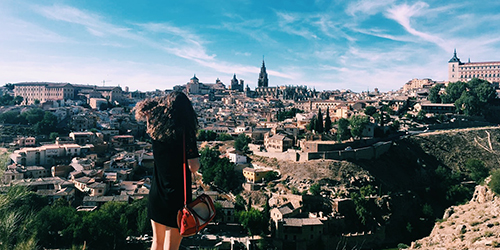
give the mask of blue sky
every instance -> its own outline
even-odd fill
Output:
[[[366,1],[278,0],[274,1],[228,0],[198,1],[191,0],[175,1],[67,1],[61,0],[49,1],[1,0],[0,8],[0,84],[28,81],[68,82],[79,84],[127,86],[132,90],[170,89],[176,85],[185,84],[195,74],[203,83],[214,83],[217,77],[228,86],[234,73],[254,90],[264,55],[271,86],[303,85],[320,90],[349,89],[358,92],[378,88],[382,91],[397,90],[411,78],[430,78],[436,80],[447,80],[447,61],[452,57],[454,47],[462,61],[500,61],[500,1],[406,1],[388,0]]]

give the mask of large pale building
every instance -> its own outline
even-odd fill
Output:
[[[85,96],[88,101],[91,97],[104,98],[108,101],[113,103],[117,102],[119,103],[123,101],[123,93],[121,87],[117,86],[102,87],[96,86],[65,83],[37,82],[23,82],[14,84],[14,95],[23,97],[23,104],[31,105],[37,100],[41,103],[49,101],[53,101],[77,99],[78,95]]]
[[[54,100],[62,100],[73,99],[75,94],[74,88],[71,84],[67,83],[59,83],[37,82],[25,82],[14,84],[14,95],[23,97],[24,103],[27,104],[34,104],[36,99],[42,103],[47,101]]]
[[[470,60],[466,63],[461,62],[457,56],[456,49],[453,56],[449,61],[448,65],[449,67],[448,71],[449,75],[449,82],[463,81],[465,82],[470,80],[473,78],[477,78],[481,79],[486,80],[492,83],[496,82],[500,82],[500,61],[492,62],[470,62]]]

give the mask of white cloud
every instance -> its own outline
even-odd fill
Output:
[[[449,47],[449,43],[437,35],[425,33],[417,30],[411,25],[410,20],[413,17],[417,17],[425,14],[429,6],[427,3],[422,2],[418,2],[410,6],[406,4],[398,5],[394,6],[386,11],[385,15],[389,18],[394,20],[404,27],[407,32],[424,40],[435,44],[447,51]]]
[[[387,34],[388,31],[381,30],[376,28],[366,29],[356,28],[352,28],[353,31],[360,33],[377,37],[384,38],[390,40],[404,42],[414,42],[414,40],[409,37],[405,36],[398,36]]]
[[[294,35],[300,36],[307,39],[318,39],[317,35],[306,28],[304,24],[304,18],[298,15],[294,15],[289,13],[277,12],[276,14],[278,18],[278,24],[280,28],[279,31]]]
[[[363,14],[359,16],[362,16],[373,15],[380,12],[395,1],[396,0],[379,0],[375,1],[371,0],[359,0],[361,1],[354,2],[350,2],[346,9],[346,13],[352,16],[356,16],[359,13]]]
[[[236,51],[238,52],[234,52],[235,55],[240,56],[250,57],[252,54],[253,53],[247,52],[240,52]]]

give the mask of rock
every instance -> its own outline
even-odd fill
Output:
[[[487,186],[481,185],[475,188],[474,196],[469,203],[448,208],[443,215],[443,220],[436,223],[430,235],[429,236],[418,240],[412,243],[410,249],[428,250],[447,249],[466,249],[483,250],[496,248],[500,242],[500,207],[500,198],[493,193]]]
[[[445,220],[449,218],[454,212],[454,207],[452,206],[445,210],[444,214],[442,219]]]

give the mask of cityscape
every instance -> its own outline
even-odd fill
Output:
[[[394,196],[384,184],[371,174],[353,167],[337,177],[321,172],[349,162],[360,165],[374,163],[391,153],[398,144],[411,138],[443,131],[497,126],[500,90],[498,84],[500,62],[462,63],[455,52],[448,63],[449,80],[411,79],[398,90],[383,93],[376,89],[359,93],[348,90],[319,91],[303,86],[272,86],[264,60],[256,77],[259,86],[252,90],[234,74],[227,87],[219,78],[213,83],[202,83],[195,74],[186,84],[176,86],[172,89],[145,92],[133,91],[117,86],[96,86],[66,83],[26,82],[7,84],[2,88],[1,120],[3,153],[2,190],[8,195],[12,187],[24,187],[51,211],[58,207],[72,208],[73,213],[95,213],[112,209],[120,204],[125,212],[128,205],[137,209],[129,220],[120,217],[106,223],[119,223],[128,230],[110,228],[108,234],[124,237],[111,241],[102,235],[87,239],[83,235],[70,237],[61,233],[81,222],[63,221],[55,225],[37,225],[42,232],[59,235],[42,237],[39,243],[45,248],[63,248],[85,243],[92,249],[112,245],[141,249],[150,240],[151,230],[147,225],[144,203],[148,196],[153,164],[151,142],[145,132],[145,123],[135,121],[132,109],[136,102],[148,97],[163,96],[172,91],[182,91],[188,94],[199,117],[199,131],[198,136],[202,167],[194,187],[194,196],[206,192],[215,202],[218,213],[214,222],[201,234],[182,241],[185,247],[196,246],[200,249],[328,249],[328,242],[361,249],[389,247],[423,237],[422,232],[429,232],[435,215],[430,204],[425,203],[421,222],[408,222],[402,227],[416,227],[413,235],[393,235],[400,219],[393,209],[399,209],[398,199],[407,199],[406,195]],[[463,93],[454,93],[461,84],[474,94],[473,102],[463,98]],[[450,204],[473,190],[465,189],[444,203]],[[59,215],[45,211],[56,222]],[[61,225],[68,226],[54,231]]]
[[[155,165],[152,139],[146,131],[148,123],[136,119],[134,106],[146,98],[164,97],[175,91],[186,93],[198,118],[197,144],[201,167],[192,177],[192,198],[205,194],[213,199],[217,215],[203,231],[182,240],[180,249],[274,250],[345,249],[361,250],[440,249],[500,249],[500,61],[496,22],[500,6],[492,0],[482,4],[394,0],[374,2],[365,0],[343,2],[305,1],[268,3],[260,1],[157,3],[65,2],[51,3],[8,0],[0,4],[0,55],[0,173],[0,249],[151,249],[153,231],[147,209]]]

